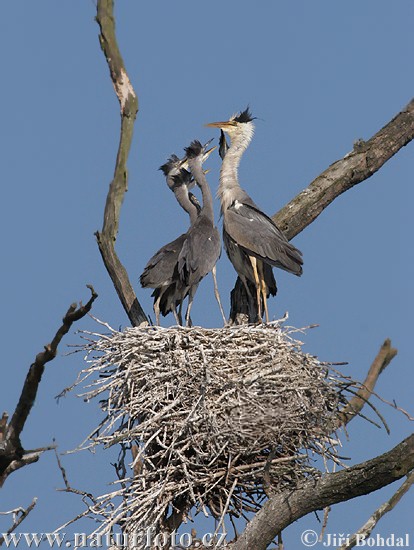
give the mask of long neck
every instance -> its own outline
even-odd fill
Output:
[[[214,223],[214,219],[213,202],[211,191],[202,168],[201,163],[196,160],[189,162],[191,172],[193,176],[201,190],[203,203],[202,210],[201,212],[207,217]]]
[[[220,197],[222,213],[230,206],[234,199],[233,194],[234,190],[239,189],[240,187],[238,179],[238,169],[241,158],[251,141],[253,134],[253,127],[251,131],[241,133],[231,139],[231,144],[222,162],[220,173],[220,182],[217,195]]]
[[[184,183],[183,185],[177,186],[174,190],[174,192],[176,199],[182,208],[189,214],[190,218],[190,222],[192,223],[196,220],[198,213],[197,208],[190,200],[188,194],[188,188]]]

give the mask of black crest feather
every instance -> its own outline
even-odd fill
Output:
[[[229,149],[229,145],[228,144],[224,133],[223,130],[220,130],[219,149],[219,155],[222,160],[223,160],[226,154],[228,149]]]
[[[172,154],[168,159],[166,163],[160,166],[159,170],[163,171],[163,172],[166,177],[169,173],[179,161],[180,160],[178,156],[174,154]]]
[[[248,105],[245,110],[240,112],[234,119],[236,122],[245,123],[253,121],[256,117],[253,117],[251,113],[250,108]]]
[[[203,149],[203,145],[197,140],[193,140],[195,141],[192,141],[189,147],[185,148],[185,151],[187,158],[194,158],[198,156],[202,153]]]

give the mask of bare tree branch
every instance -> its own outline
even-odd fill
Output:
[[[301,482],[292,490],[286,490],[273,496],[265,503],[263,507],[247,525],[244,531],[235,542],[231,544],[232,550],[244,550],[249,547],[258,550],[264,550],[282,530],[295,521],[309,513],[322,509],[328,506],[373,492],[401,478],[411,472],[414,468],[414,433],[390,451],[370,460],[338,472],[324,475],[320,479]]]
[[[357,395],[353,397],[343,409],[339,417],[340,425],[344,425],[351,421],[356,416],[360,413],[364,405],[370,398],[376,383],[380,375],[398,353],[397,349],[391,347],[391,339],[386,339],[382,345],[368,372],[367,376]]]
[[[132,140],[134,124],[138,110],[138,99],[130,81],[117,43],[115,31],[115,21],[113,11],[113,0],[98,0],[97,7],[97,21],[100,27],[100,33],[99,40],[110,70],[110,74],[121,109],[121,121],[120,140],[113,179],[110,185],[105,207],[103,227],[101,232],[95,234],[103,261],[123,306],[133,326],[137,326],[148,320],[136,296],[124,267],[116,254],[115,247],[119,224],[120,211],[125,193],[127,189],[127,160]]]
[[[4,413],[1,423],[1,431],[2,435],[0,449],[0,488],[9,474],[30,463],[37,461],[44,449],[33,452],[24,452],[20,440],[20,436],[34,403],[46,363],[54,359],[57,353],[58,346],[62,338],[70,329],[73,323],[85,316],[90,310],[97,295],[92,286],[87,285],[91,292],[91,298],[85,306],[78,306],[75,302],[70,306],[63,319],[60,327],[51,342],[45,346],[42,352],[38,353],[27,374],[17,406],[7,427],[3,426],[6,418]]]
[[[9,529],[6,534],[8,535],[14,532],[16,529],[35,507],[37,502],[37,498],[35,497],[29,506],[25,509],[21,507],[7,512],[1,512],[2,515],[11,514],[13,515],[13,524]],[[5,539],[4,534],[0,538],[0,546],[4,544]]]
[[[374,174],[394,155],[414,138],[414,99],[412,99],[406,107],[387,124],[366,142],[360,141],[354,145],[354,150],[341,159],[335,162],[321,174],[304,190],[272,217],[274,221],[290,240],[313,222],[326,207],[337,197],[357,184],[363,182]]]
[[[368,538],[376,526],[379,520],[387,513],[392,510],[401,499],[409,490],[414,482],[414,470],[407,477],[403,484],[399,488],[392,496],[389,500],[380,506],[368,520],[355,534],[348,538],[347,542],[337,550],[348,550],[352,548],[357,544],[358,540],[362,540],[362,538]]]

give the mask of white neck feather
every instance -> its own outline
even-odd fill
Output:
[[[222,213],[230,206],[234,199],[233,192],[235,188],[240,188],[238,180],[238,168],[243,154],[252,140],[254,132],[254,125],[251,121],[246,123],[240,123],[233,135],[230,134],[231,144],[223,160],[220,172],[220,182],[217,195],[220,197]]]

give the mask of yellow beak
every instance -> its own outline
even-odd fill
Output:
[[[210,127],[224,129],[229,128],[235,126],[235,122],[233,121],[222,121],[218,122],[213,122],[205,124],[206,127]]]

